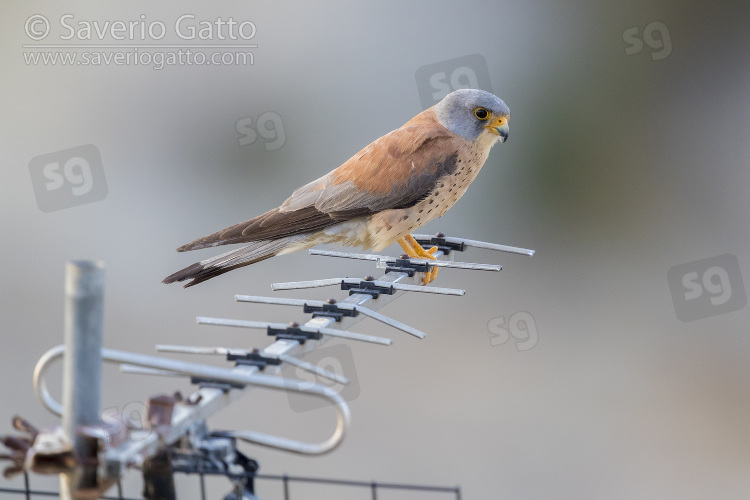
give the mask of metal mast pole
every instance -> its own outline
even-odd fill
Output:
[[[83,427],[100,425],[101,361],[102,333],[103,329],[104,267],[103,262],[87,261],[71,261],[66,264],[64,338],[66,348],[63,365],[63,408],[62,423],[65,436],[73,445],[77,466],[74,472],[61,475],[61,497],[66,500],[81,498],[89,491],[97,491],[97,440],[87,436],[81,432]]]

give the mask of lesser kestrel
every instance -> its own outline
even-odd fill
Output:
[[[248,245],[196,263],[165,278],[164,283],[191,280],[185,287],[197,284],[232,270],[276,256],[329,243],[380,251],[397,241],[411,258],[433,259],[434,248],[425,250],[410,236],[413,231],[435,218],[441,216],[456,203],[476,177],[486,160],[493,145],[508,139],[509,109],[504,102],[492,94],[481,90],[463,89],[452,92],[437,104],[417,115],[401,127],[374,141],[337,168],[316,180],[297,189],[280,206],[250,220],[232,226],[177,248],[180,252],[222,245],[244,243]],[[428,273],[425,283],[435,276]]]

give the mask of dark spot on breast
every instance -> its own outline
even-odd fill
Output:
[[[404,215],[402,218],[402,221],[404,221],[408,219],[408,215]]]
[[[429,204],[433,204],[434,203],[434,199],[430,199],[429,202]]]

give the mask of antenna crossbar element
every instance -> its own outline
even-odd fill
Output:
[[[124,364],[120,364],[120,371],[123,373],[132,374],[149,375],[156,376],[177,377],[181,377],[182,375],[178,373],[170,371],[143,367],[132,365]]]
[[[343,311],[349,311],[354,314],[344,314],[341,316],[332,316],[336,321],[340,321],[344,316],[356,316],[357,312],[363,314],[371,318],[420,338],[425,338],[424,333],[410,326],[363,306],[341,302],[336,302],[332,300],[326,301],[287,298],[254,296],[242,295],[236,295],[235,299],[240,302],[247,302],[271,304],[303,306],[307,308],[306,313],[311,308],[321,308],[324,312],[326,307],[330,308],[334,307],[338,310]]]
[[[267,328],[280,329],[286,328],[290,325],[279,323],[245,320],[241,320],[207,317],[196,317],[197,324],[204,324],[245,328],[269,329]],[[325,335],[384,345],[392,345],[391,339],[328,328],[324,327],[317,327],[299,326],[302,331],[316,332]]]
[[[321,368],[317,366],[294,357],[282,354],[277,357],[282,361],[291,364],[310,372],[315,373],[336,382],[343,384],[349,384],[350,380],[346,377],[330,371]]]
[[[243,349],[220,347],[210,347],[179,345],[157,345],[156,348],[158,352],[166,352],[192,354],[205,354],[226,355],[230,361],[239,361],[245,357],[252,356],[263,358],[267,362],[273,360],[268,364],[273,364],[277,365],[283,362],[290,364],[342,384],[350,384],[349,379],[304,361],[288,355],[279,355],[267,358],[261,355],[257,349]],[[262,371],[266,364],[252,364],[258,367]]]
[[[408,260],[411,264],[463,269],[487,271],[499,271],[503,269],[501,265],[462,262],[435,260],[418,259],[410,258]],[[406,260],[390,256],[375,254],[366,254],[345,252],[321,250],[312,248],[308,250],[311,255],[325,256],[375,261],[382,265],[383,264],[395,263],[400,260]]]
[[[486,249],[503,252],[531,256],[535,255],[535,250],[509,246],[456,237],[448,237],[444,235],[439,236],[435,236],[420,234],[411,235],[420,243],[424,242],[430,245],[436,245],[440,247],[441,243],[450,245],[453,249],[462,251],[464,249],[456,247],[465,246]]]
[[[319,280],[276,283],[272,284],[272,291],[314,288],[335,285],[342,285],[342,289],[346,290],[352,287],[363,288],[362,284],[367,283],[379,287],[389,287],[395,290],[411,291],[415,292],[462,296],[466,293],[467,290],[417,285],[410,285],[395,283],[390,283],[380,280],[375,280],[352,278],[332,278]]]

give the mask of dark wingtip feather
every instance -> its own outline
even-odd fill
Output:
[[[166,277],[162,282],[166,284],[188,280],[193,280],[183,286],[186,288],[241,267],[265,260],[276,255],[280,251],[289,245],[301,239],[305,236],[296,236],[278,240],[257,242],[205,261],[195,263]]]
[[[168,284],[176,282],[183,281],[192,277],[197,273],[203,270],[205,268],[199,263],[195,263],[181,270],[176,272],[162,280],[162,283]]]

